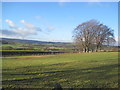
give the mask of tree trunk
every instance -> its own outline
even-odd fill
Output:
[[[87,52],[86,48],[85,47],[84,52]]]

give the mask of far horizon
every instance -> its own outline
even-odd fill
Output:
[[[47,41],[50,42],[73,42],[73,38],[72,37],[74,28],[80,24],[89,20],[94,19],[99,21],[114,30],[115,38],[118,42],[118,23],[117,25],[118,17],[118,2],[61,2],[36,2],[3,2],[2,5],[3,15],[2,19],[3,23],[2,30],[2,38],[25,39],[28,40]]]
[[[24,39],[20,38],[22,39],[16,38],[7,38],[4,37],[0,38],[1,39],[8,39],[21,40],[27,40],[34,41],[47,42],[52,42],[65,43],[71,43],[73,42],[68,42],[56,41],[50,41],[38,40],[26,39]]]

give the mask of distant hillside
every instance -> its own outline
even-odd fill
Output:
[[[2,44],[6,44],[13,43],[14,44],[15,43],[28,44],[69,44],[71,43],[61,42],[52,42],[42,41],[32,40],[18,39],[5,38],[1,38],[0,41]]]

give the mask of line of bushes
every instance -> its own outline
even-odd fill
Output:
[[[49,52],[39,51],[25,50],[19,51],[21,50],[16,51],[18,50],[13,50],[7,51],[9,50],[3,50],[2,52],[2,56],[16,56],[17,54],[17,56],[30,55],[45,55],[52,54],[65,53],[63,52]]]

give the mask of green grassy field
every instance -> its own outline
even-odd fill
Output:
[[[60,83],[63,88],[117,88],[118,86],[118,53],[116,52],[102,52],[98,53],[92,53],[72,54],[63,54],[55,55],[27,56],[4,57],[1,59],[3,59],[2,64],[3,62],[3,88],[7,87],[10,88],[16,87],[17,88],[53,88],[55,83]]]

